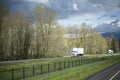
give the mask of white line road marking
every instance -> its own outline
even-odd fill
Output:
[[[112,76],[109,80],[111,80],[117,76],[120,72],[120,70]]]

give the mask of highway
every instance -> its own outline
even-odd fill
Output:
[[[112,66],[107,69],[104,70],[93,76],[86,80],[120,80],[120,61],[119,63]]]
[[[109,80],[120,80],[120,70],[114,74]]]

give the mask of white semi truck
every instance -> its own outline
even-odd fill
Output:
[[[84,48],[73,48],[72,51],[71,57],[77,57],[85,55],[84,54]]]

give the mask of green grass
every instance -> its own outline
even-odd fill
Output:
[[[97,60],[94,59],[96,58],[88,58],[84,59],[80,58],[81,59],[77,58],[73,58],[65,63],[67,64],[65,65],[64,66],[64,62],[60,62],[61,66],[60,68],[59,64],[60,63],[56,61],[56,63],[51,63],[49,64],[50,68],[49,66],[49,71],[52,72],[54,71],[54,64],[56,64],[55,70],[58,71],[56,70],[60,70],[66,68],[75,66],[79,66],[80,63],[81,65],[85,64],[86,61],[86,65],[88,63],[96,62],[94,61],[99,61],[100,59],[101,58],[97,58]],[[24,72],[25,76],[24,74],[25,77],[29,77],[33,76],[33,66],[29,67],[27,67],[18,69],[14,69],[14,79],[22,79],[23,78],[23,70],[24,68]],[[12,71],[10,70],[11,71],[6,71],[0,72],[0,78],[1,80],[5,80],[6,79],[7,80],[12,79]],[[34,72],[35,74],[34,75],[40,75],[41,73],[41,65],[38,65],[34,66]],[[48,64],[42,64],[42,74],[48,73]],[[81,61],[76,60],[78,59]],[[68,64],[69,61],[70,64]]]
[[[80,59],[78,58],[55,58],[57,59],[44,60],[38,61],[26,62],[18,63],[7,65],[1,65],[0,67],[0,71],[6,70],[17,69],[27,67],[31,67],[37,65],[46,64],[51,63],[55,63],[67,61],[70,61]]]
[[[84,59],[89,58],[95,58],[98,56],[92,56],[88,57],[84,57],[78,58],[80,57],[76,58],[72,57],[71,59],[71,57],[67,58],[59,58],[47,60],[34,61],[28,62],[17,63],[5,65],[1,65],[0,67],[0,71],[6,70],[17,69],[23,68],[26,67],[30,67],[43,64],[49,64],[53,63],[66,62],[64,61],[68,62],[71,61]],[[102,55],[101,57],[103,57]]]
[[[48,74],[40,75],[42,76],[37,76],[26,79],[27,80],[87,80],[85,79],[96,73],[114,64],[118,62],[118,60],[111,61],[110,59],[110,61],[106,60],[107,61],[103,61],[95,63],[84,65],[77,67],[66,69],[61,71],[53,72]]]
[[[91,57],[75,58],[62,58],[47,60],[38,61],[23,63],[19,63],[12,65],[10,65],[0,66],[0,79],[3,80],[8,80],[12,79],[12,68],[14,71],[13,70],[14,74],[14,79],[16,80],[21,79],[25,76],[25,78],[33,76],[33,65],[34,67],[34,75],[41,75],[41,70],[43,74],[49,73],[48,72],[48,63],[50,67],[49,68],[49,72],[53,72],[54,70],[54,64],[56,64],[56,66],[55,71],[60,70],[66,68],[73,67],[81,65],[89,64],[91,63],[98,62],[102,61],[111,60],[111,56],[104,56],[98,57],[100,56],[93,56],[95,57]],[[113,59],[119,57],[119,55],[115,55],[114,54]],[[60,62],[61,66],[60,68],[59,64]],[[66,64],[67,65],[64,65],[64,61]],[[3,70],[8,70],[6,71],[1,71]],[[42,71],[41,68],[41,64],[42,66]],[[24,73],[25,75],[23,75]]]
[[[25,67],[30,67],[34,65],[46,64],[51,63],[55,63],[67,61],[71,61],[81,59],[79,58],[57,58],[55,59],[45,60],[37,61],[27,62],[17,63],[6,65],[1,65],[0,67],[0,71],[6,70],[17,69]],[[110,54],[104,54],[100,56],[88,56],[86,57],[86,56],[82,58],[87,58],[97,57],[110,56],[112,55]],[[114,57],[116,55],[120,55],[119,52],[118,54],[114,54]]]

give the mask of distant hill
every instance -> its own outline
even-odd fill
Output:
[[[120,41],[120,32],[108,32],[104,33],[101,33],[103,37],[107,38],[113,36],[119,41]]]
[[[107,38],[112,36],[113,35],[116,39],[120,41],[120,21],[118,20],[114,20],[116,21],[113,21],[109,23],[104,23],[95,27],[95,29],[96,31],[101,33],[103,36],[103,37]]]

